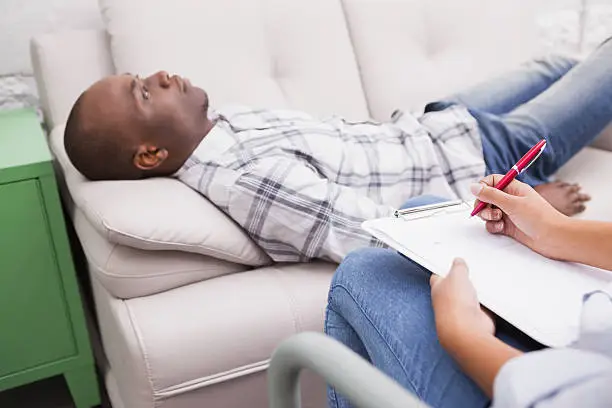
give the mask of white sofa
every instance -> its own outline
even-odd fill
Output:
[[[419,109],[424,103],[491,76],[533,57],[537,47],[534,18],[527,1],[453,0],[178,0],[172,3],[150,0],[137,13],[161,19],[174,10],[150,11],[157,7],[183,7],[191,1],[194,11],[185,17],[191,25],[199,18],[208,37],[200,50],[195,48],[184,20],[164,19],[162,29],[175,33],[141,53],[129,51],[129,38],[137,42],[156,28],[156,21],[127,30],[122,19],[132,14],[128,6],[139,0],[125,0],[126,9],[110,0],[101,1],[109,31],[67,31],[43,35],[32,40],[32,58],[50,140],[64,184],[63,195],[88,261],[105,358],[106,383],[114,408],[263,407],[267,405],[265,372],[271,352],[282,339],[303,330],[322,330],[327,290],[335,265],[324,263],[274,265],[240,229],[203,198],[176,181],[160,179],[134,182],[87,182],[70,164],[63,149],[63,124],[76,97],[93,82],[128,64],[144,75],[151,69],[202,69],[189,76],[207,83],[213,103],[237,102],[263,106],[290,107],[322,114],[336,113],[355,118],[387,119],[395,108]],[[612,220],[608,204],[612,198],[612,152],[589,148],[562,170],[564,178],[581,182],[594,197],[585,217]],[[324,406],[323,382],[309,377],[303,390],[305,407]],[[251,30],[265,36],[265,46],[259,46]],[[612,139],[603,137],[598,143],[612,151]],[[178,43],[169,53],[163,47]]]

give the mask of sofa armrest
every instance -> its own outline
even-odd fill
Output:
[[[612,151],[612,122],[597,138],[594,142],[592,146],[603,150]]]
[[[114,72],[107,35],[104,30],[67,30],[58,32],[43,34],[32,39],[30,45],[31,59],[38,92],[47,127],[49,131],[66,121],[71,108],[80,93],[96,81]]]
[[[307,368],[322,376],[329,383],[356,405],[365,408],[407,408],[426,407],[426,405],[384,374],[375,368],[345,346],[320,333],[303,333],[294,336],[282,343],[275,351],[272,357],[268,374],[268,385],[270,404],[270,408],[299,408],[298,382],[300,370]]]

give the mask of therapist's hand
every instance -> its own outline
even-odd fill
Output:
[[[481,308],[477,298],[476,292],[469,279],[467,266],[463,260],[456,259],[448,275],[443,278],[432,274],[431,281],[431,293],[437,333],[440,344],[453,358],[467,375],[476,382],[487,395],[492,399],[494,381],[502,367],[511,359],[521,355],[520,351],[505,344],[494,336],[495,326],[491,316]]]
[[[559,249],[556,240],[557,236],[555,232],[559,226],[566,222],[567,217],[559,212],[531,187],[517,180],[512,181],[503,192],[492,187],[504,176],[500,175],[491,175],[484,178],[480,183],[476,183],[471,186],[471,190],[477,199],[476,203],[482,201],[490,204],[477,215],[486,222],[486,228],[488,232],[495,234],[503,234],[513,238],[537,252],[550,258],[560,258]]]
[[[430,281],[432,302],[434,311],[437,331],[441,345],[448,351],[452,351],[463,338],[475,335],[493,335],[495,330],[494,322],[488,314],[481,308],[474,288],[469,278],[468,267],[462,259],[455,259],[451,269],[446,277],[442,277],[432,274]]]

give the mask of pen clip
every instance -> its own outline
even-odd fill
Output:
[[[521,170],[519,174],[521,174],[527,170],[542,154],[547,144],[544,144],[536,156],[530,161],[528,165]]]

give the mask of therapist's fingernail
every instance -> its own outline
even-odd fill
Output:
[[[453,266],[461,266],[466,264],[464,259],[460,258],[455,258],[453,261]]]
[[[474,183],[470,185],[470,189],[473,195],[478,196],[482,191],[484,187],[484,184],[480,183]]]

